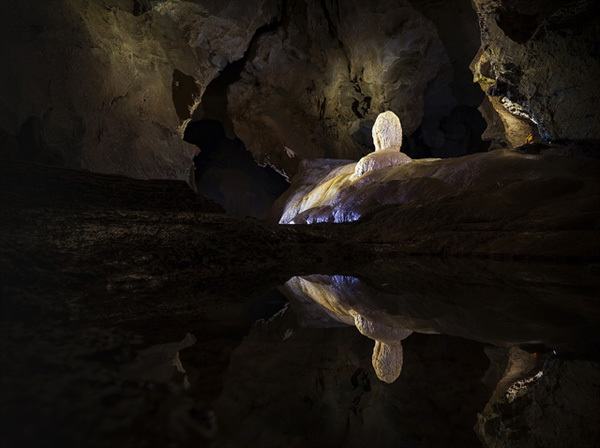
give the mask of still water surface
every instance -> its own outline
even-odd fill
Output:
[[[593,428],[598,416],[599,294],[600,272],[597,265],[546,265],[519,263],[416,259],[375,263],[362,273],[313,274],[292,277],[287,283],[256,297],[230,297],[227,290],[215,292],[191,291],[186,298],[130,303],[129,308],[114,310],[111,320],[94,318],[94,305],[79,306],[77,319],[66,321],[48,315],[34,327],[22,328],[15,324],[3,329],[3,396],[11,411],[2,416],[7,446],[17,439],[38,447],[38,443],[97,446],[482,446],[482,441],[509,435],[533,446],[546,443],[547,425],[571,427],[569,436],[593,443],[599,432]]]

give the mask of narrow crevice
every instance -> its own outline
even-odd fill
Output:
[[[253,57],[255,53],[256,43],[262,35],[274,32],[280,26],[286,10],[285,1],[282,6],[281,17],[277,17],[269,23],[262,26],[257,29],[251,39],[246,50],[241,58],[226,65],[216,78],[209,83],[202,97],[201,104],[198,109],[193,118],[194,122],[200,119],[211,119],[219,121],[224,125],[226,135],[230,138],[235,138],[234,128],[228,113],[228,104],[227,91],[229,86],[239,80],[247,61]]]
[[[324,0],[320,0],[320,4],[323,11],[323,13],[328,25],[328,30],[329,34],[333,37],[340,47],[346,59],[347,63],[347,67],[350,78],[352,74],[351,60],[349,56],[349,52],[340,37],[336,26],[331,17],[330,13]],[[336,14],[339,21],[339,6],[338,1],[334,2],[336,9]]]
[[[195,168],[195,182],[198,192],[220,204],[228,213],[241,216],[250,216],[260,219],[265,219],[275,201],[290,186],[285,178],[271,167],[260,167],[246,148],[241,140],[227,138],[222,123],[216,120],[206,120],[194,121],[188,125],[185,132],[184,140],[197,146],[202,150],[194,159]]]

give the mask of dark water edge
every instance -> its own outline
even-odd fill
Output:
[[[376,439],[378,446],[482,446],[473,427],[485,408],[493,405],[506,410],[508,423],[531,411],[530,393],[547,393],[534,403],[546,403],[545,413],[562,408],[585,410],[585,415],[569,427],[590,423],[600,408],[593,394],[598,388],[598,338],[597,271],[591,266],[521,264],[501,262],[470,263],[470,273],[461,262],[446,264],[421,258],[384,262],[348,285],[358,303],[367,304],[374,316],[413,317],[416,332],[404,341],[404,365],[401,376],[391,385],[379,381],[370,362],[374,343],[355,329],[330,319],[307,321],[303,308],[274,289],[256,296],[240,294],[239,286],[199,289],[193,285],[179,290],[177,300],[162,292],[156,297],[148,290],[141,300],[124,301],[122,291],[117,300],[109,294],[60,302],[59,294],[50,304],[40,299],[35,313],[8,313],[3,300],[2,337],[2,446],[361,446]],[[543,371],[552,388],[538,378],[524,395],[527,404],[515,410],[495,392],[511,362],[520,362],[511,350],[532,359],[505,387]],[[452,334],[422,334],[428,321]],[[575,434],[584,446],[592,446],[596,434],[590,429],[588,434]],[[566,401],[561,387],[577,388],[576,401]],[[528,329],[548,339],[524,341]],[[530,420],[536,425],[557,424],[554,414],[550,420]],[[528,297],[523,310],[513,302]],[[494,326],[494,318],[511,324]],[[489,319],[478,327],[474,322]]]
[[[216,204],[194,195],[183,182],[137,180],[3,161],[0,212],[0,443],[1,447],[76,446],[427,446],[593,446],[598,442],[598,379],[600,269],[596,258],[570,258],[568,263],[486,258],[406,256],[406,246],[345,241],[358,227],[312,228],[268,225],[255,220],[225,215]],[[296,275],[335,286],[337,300],[372,322],[413,331],[402,343],[404,354],[402,373],[392,385],[379,381],[372,365],[373,340],[303,301],[282,295],[280,287]]]

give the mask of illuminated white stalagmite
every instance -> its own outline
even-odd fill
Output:
[[[360,177],[372,171],[387,167],[401,164],[413,161],[409,156],[401,152],[402,138],[402,129],[400,121],[396,114],[391,111],[387,111],[378,115],[372,130],[373,141],[375,146],[375,151],[360,159],[355,168],[354,177]]]
[[[375,151],[386,151],[384,150],[400,151],[402,143],[402,129],[400,121],[396,114],[391,111],[387,111],[378,115],[375,123],[372,129],[372,136],[375,147]]]

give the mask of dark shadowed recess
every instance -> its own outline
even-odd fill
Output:
[[[240,139],[227,139],[222,122],[214,120],[201,120],[189,124],[185,130],[184,140],[198,146],[202,152],[194,159],[196,168],[195,177],[198,192],[221,204],[228,213],[243,216],[250,216],[260,219],[265,219],[273,203],[289,186],[287,180],[271,167],[259,167]]]
[[[488,125],[477,108],[462,104],[453,108],[449,116],[442,117],[439,126],[444,135],[444,144],[438,148],[432,148],[426,142],[423,126],[419,126],[413,134],[403,136],[402,152],[415,159],[432,157],[441,158],[458,157],[487,151],[491,142],[482,140],[482,135]],[[363,125],[353,135],[353,139],[364,148],[365,154],[375,150],[372,138],[372,127],[375,121],[365,120]]]
[[[445,137],[445,144],[439,148],[432,148],[426,144],[423,134],[424,130],[421,125],[411,136],[404,136],[403,140],[402,151],[413,158],[427,158],[432,157],[441,158],[458,157],[487,151],[491,142],[482,140],[482,135],[487,125],[477,108],[464,105],[459,105],[452,110],[450,116],[443,117],[440,122],[440,127]]]

